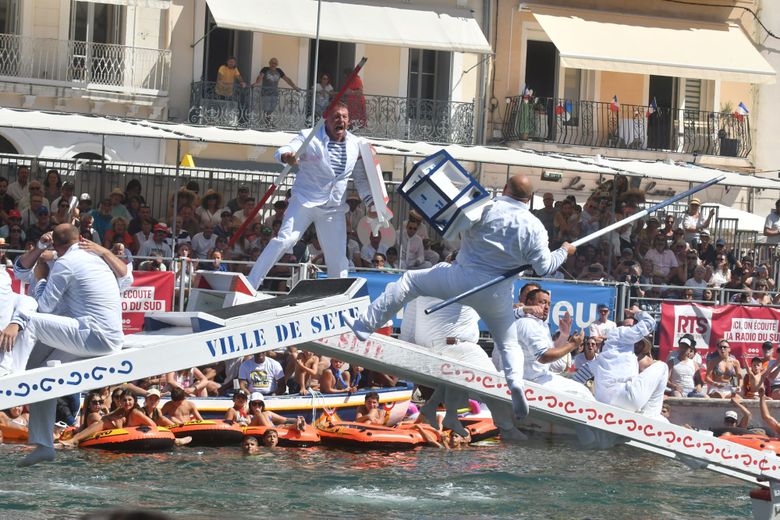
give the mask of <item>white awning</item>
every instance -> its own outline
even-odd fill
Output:
[[[435,50],[491,54],[492,50],[479,25],[469,10],[444,7],[405,5],[401,3],[390,5],[367,1],[325,0],[321,5],[320,38],[327,40]],[[221,28],[316,38],[317,20],[317,0],[206,0],[217,26]]]
[[[57,112],[48,112],[20,109],[0,108],[0,128],[7,128],[80,133],[98,135],[105,135],[138,138],[193,140],[190,136],[177,134],[167,130],[144,125],[142,121],[124,120],[88,115]]]
[[[539,23],[558,49],[562,65],[572,68],[714,80],[721,80],[750,83],[774,83],[776,72],[762,56],[740,27],[727,24],[715,24],[696,21],[638,16],[586,10],[551,8],[533,5],[530,9]]]
[[[144,7],[162,9],[169,9],[171,4],[171,0],[78,0],[84,2],[99,3],[128,6],[133,7]]]

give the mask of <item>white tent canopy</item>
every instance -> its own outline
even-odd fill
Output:
[[[380,2],[340,0],[326,0],[321,2],[320,38],[326,40],[456,52],[492,53],[491,47],[470,10],[436,6],[418,6],[410,4]],[[222,28],[312,38],[316,37],[318,1],[311,0],[207,0],[208,7],[217,25]]]

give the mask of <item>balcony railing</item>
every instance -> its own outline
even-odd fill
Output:
[[[444,143],[471,144],[473,139],[473,103],[365,95],[366,117],[355,122],[355,113],[351,114],[354,124],[352,130],[356,134],[365,136]],[[189,122],[196,124],[249,128],[267,130],[296,130],[311,126],[311,92],[278,89],[276,96],[263,96],[262,87],[234,87],[230,96],[218,95],[215,91],[215,82],[202,82],[192,83]]]
[[[667,151],[679,153],[747,157],[751,150],[749,119],[731,114],[664,108],[660,107],[648,115],[648,106],[620,104],[616,109],[609,103],[590,101],[577,101],[549,98],[538,98],[526,102],[520,96],[510,98],[503,125],[503,135],[506,140],[530,140],[596,147]]]
[[[47,85],[84,88],[133,94],[166,95],[169,87],[170,63],[171,54],[170,50],[140,48],[121,45],[30,37],[8,34],[0,34],[0,80]]]

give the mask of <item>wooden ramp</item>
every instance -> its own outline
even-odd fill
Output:
[[[144,332],[126,337],[125,348],[117,353],[34,369],[0,378],[0,409],[68,395],[110,385],[115,385],[160,374],[298,344],[349,330],[343,319],[344,313],[355,315],[367,307],[369,301],[364,279],[303,280],[287,295],[209,312],[148,313]]]
[[[579,399],[569,394],[554,391],[526,381],[526,395],[533,415],[538,414],[548,420],[574,425],[584,425],[625,438],[629,445],[679,460],[691,466],[705,468],[753,483],[766,483],[780,480],[780,458],[773,452],[764,452],[749,448],[689,429],[598,402]],[[365,342],[360,342],[351,332],[346,334],[304,344],[302,348],[331,356],[375,370],[389,373],[423,384],[433,386],[445,383],[465,389],[474,394],[512,401],[503,375],[493,371],[489,372],[433,354],[427,349],[392,338],[375,334]]]

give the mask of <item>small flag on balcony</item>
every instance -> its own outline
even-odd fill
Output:
[[[610,111],[614,112],[616,113],[620,111],[620,107],[617,96],[615,95],[614,94],[610,104]]]
[[[654,97],[651,102],[646,113],[646,117],[648,117],[648,118],[652,115],[657,112],[658,108],[657,105],[656,98]]]
[[[744,120],[744,117],[748,115],[749,111],[743,102],[740,102],[737,108],[734,112],[733,114],[740,122]]]

